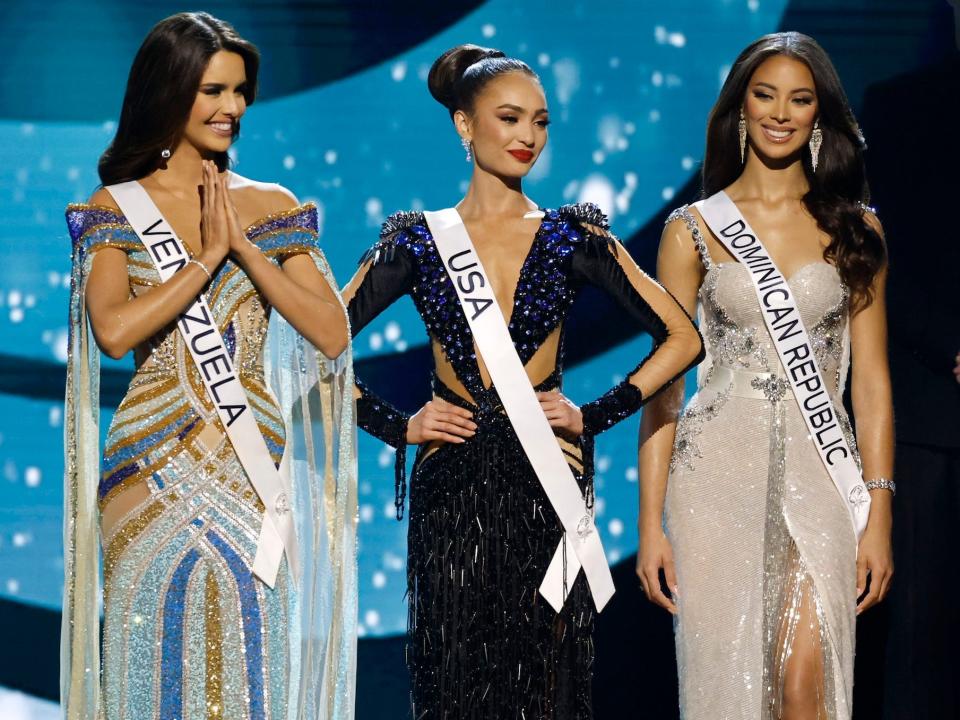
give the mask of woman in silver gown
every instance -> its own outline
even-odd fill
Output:
[[[810,38],[793,32],[763,37],[743,51],[730,72],[709,120],[703,175],[704,198],[725,190],[766,246],[792,290],[851,449],[858,445],[862,470],[873,502],[867,527],[858,542],[849,513],[811,439],[762,316],[749,272],[721,246],[694,206],[680,208],[670,216],[662,240],[658,265],[661,281],[691,313],[696,308],[709,355],[699,369],[697,393],[677,419],[682,390],[676,386],[648,406],[642,424],[639,576],[647,597],[674,613],[682,717],[688,720],[851,718],[856,615],[885,596],[891,576],[892,407],[886,355],[885,248],[879,223],[867,206],[862,140],[833,67],[823,50]],[[841,403],[851,358],[856,441]]]

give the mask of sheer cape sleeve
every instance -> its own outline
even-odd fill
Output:
[[[325,358],[276,312],[271,316],[265,349],[265,374],[282,410],[286,431],[285,460],[289,461],[294,498],[292,505],[300,547],[303,572],[288,609],[290,628],[290,708],[297,708],[296,717],[348,720],[353,717],[355,689],[357,597],[356,558],[357,488],[352,366],[350,345],[337,359]],[[64,593],[61,641],[61,701],[67,720],[87,720],[100,716],[100,595],[98,487],[100,472],[99,431],[99,352],[89,328],[84,301],[86,285],[95,252],[108,246],[136,253],[143,246],[121,214],[108,208],[82,205],[67,208],[67,221],[72,242],[72,263],[64,433],[65,459],[64,517]],[[265,218],[247,229],[247,235],[275,263],[293,254],[308,254],[331,287],[337,287],[318,243],[316,207],[308,205]]]
[[[571,270],[576,280],[595,286],[612,296],[627,316],[649,334],[653,340],[651,352],[619,383],[598,399],[581,406],[585,437],[592,437],[633,414],[648,400],[668,386],[702,360],[704,351],[702,338],[690,318],[669,292],[640,270],[627,251],[610,231],[606,218],[595,205],[585,203],[564,208],[560,211],[579,224],[584,235],[584,242],[573,256]]]

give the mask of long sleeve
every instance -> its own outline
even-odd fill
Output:
[[[410,291],[414,274],[414,261],[405,248],[401,232],[383,238],[361,258],[361,267],[344,292],[352,334],[355,338],[368,324],[395,301]],[[396,449],[395,476],[397,518],[401,519],[406,491],[406,432],[409,415],[383,399],[366,386],[360,378],[356,378],[357,423],[360,428]]]
[[[613,297],[629,318],[653,338],[653,349],[621,382],[595,401],[582,406],[584,435],[592,437],[635,413],[643,403],[665,388],[704,358],[704,348],[702,338],[686,312],[666,290],[640,270],[628,253],[604,225],[591,223],[583,226],[586,237],[581,249],[573,256],[571,270],[578,281],[596,286]]]

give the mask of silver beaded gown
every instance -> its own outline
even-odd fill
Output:
[[[709,355],[698,371],[698,388],[678,422],[666,497],[665,522],[674,553],[678,585],[675,633],[680,685],[680,707],[683,720],[766,720],[780,717],[785,666],[798,633],[811,632],[823,673],[822,699],[828,720],[851,718],[856,601],[856,539],[850,516],[811,440],[760,312],[748,271],[737,262],[713,263],[696,218],[684,206],[667,219],[683,221],[692,234],[706,272],[699,293],[699,322]],[[849,360],[849,293],[834,267],[822,261],[802,266],[788,279],[851,448],[856,448],[841,401]],[[813,609],[812,622],[798,622],[801,608]]]

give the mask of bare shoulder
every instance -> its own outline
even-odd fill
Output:
[[[298,206],[299,202],[295,195],[288,189],[278,184],[258,181],[230,172],[229,177],[229,188],[232,195],[237,199],[238,209],[242,206],[242,212],[254,219],[268,215],[289,210]]]
[[[106,207],[119,211],[119,207],[116,202],[112,194],[105,188],[102,187],[94,192],[88,200],[88,204]]]

